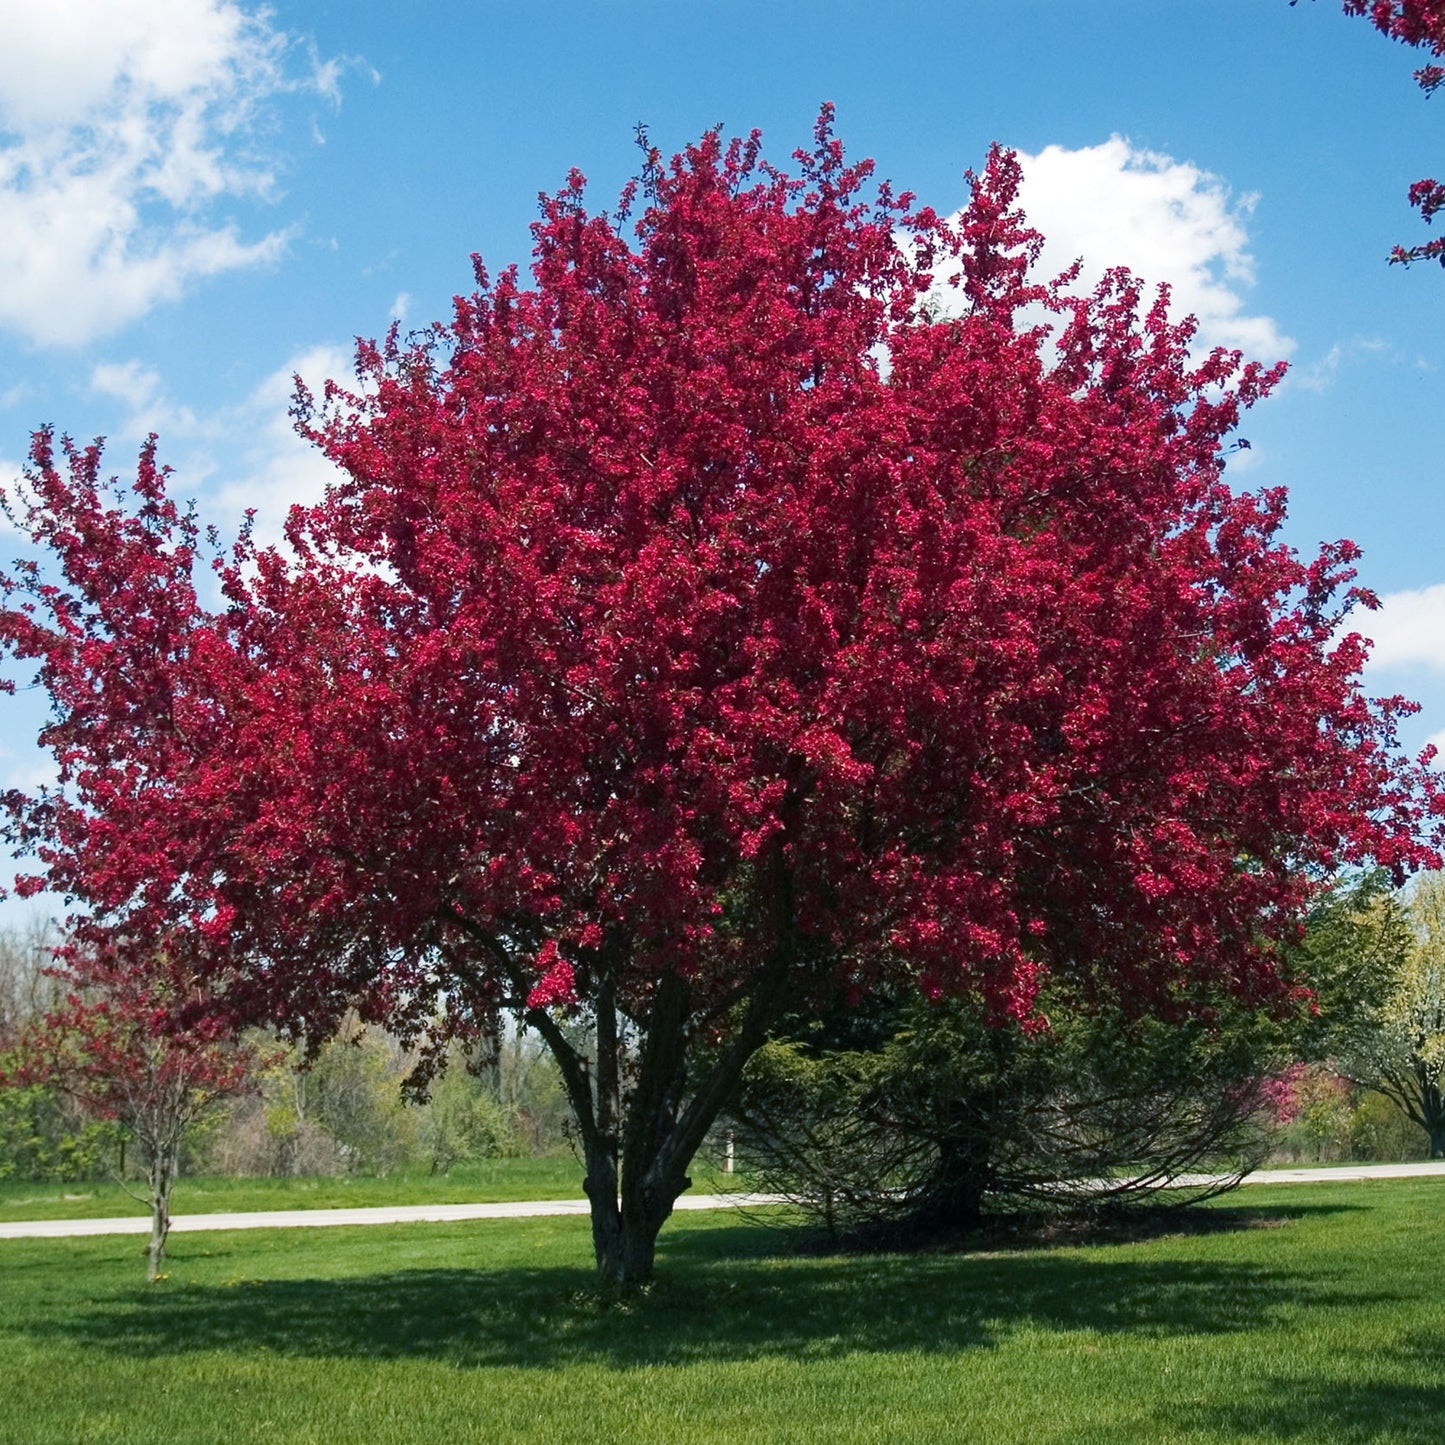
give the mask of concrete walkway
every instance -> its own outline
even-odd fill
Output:
[[[445,1204],[178,1215],[172,1217],[172,1233],[200,1231],[448,1222],[561,1215],[587,1215],[590,1207],[586,1199],[564,1200]],[[0,1239],[150,1233],[149,1215],[113,1218],[25,1221],[0,1224]],[[786,1202],[779,1196],[740,1193],[719,1195],[687,1195],[677,1199],[674,1210],[707,1210]]]
[[[448,1204],[179,1215],[172,1218],[172,1232],[454,1222],[495,1219],[588,1214],[588,1200],[567,1200]],[[1256,1171],[1243,1179],[1244,1184],[1338,1183],[1436,1176],[1445,1176],[1445,1161]],[[0,1223],[0,1239],[59,1237],[149,1233],[150,1221],[148,1215],[117,1218],[50,1220]],[[786,1202],[780,1195],[730,1194],[683,1195],[675,1204],[675,1210],[707,1210],[765,1205]],[[1177,1182],[1184,1187],[1198,1187],[1209,1181],[1206,1176],[1182,1176]]]

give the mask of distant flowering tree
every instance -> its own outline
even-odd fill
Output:
[[[1265,1105],[1274,1123],[1288,1131],[1289,1135],[1309,1149],[1317,1160],[1322,1157],[1325,1146],[1345,1132],[1351,1109],[1350,1081],[1329,1064],[1297,1062],[1280,1074],[1265,1081],[1262,1090]]]
[[[32,1022],[19,1040],[13,1067],[0,1085],[47,1085],[65,1093],[86,1115],[119,1123],[139,1145],[147,1168],[147,1200],[153,1224],[146,1252],[149,1280],[157,1279],[164,1259],[170,1224],[170,1199],[178,1170],[180,1149],[187,1130],[222,1101],[250,1087],[254,1054],[236,1040],[229,1020],[211,1008],[193,980],[172,962],[136,964],[71,948],[65,968],[56,972],[65,989],[64,1002]]]
[[[1345,14],[1365,17],[1384,35],[1408,45],[1427,51],[1433,59],[1414,72],[1414,78],[1429,97],[1445,80],[1445,67],[1436,62],[1445,57],[1445,0],[1342,0]],[[1445,184],[1426,177],[1411,184],[1408,193],[1409,202],[1429,224],[1445,206]],[[1445,238],[1438,237],[1424,243],[1408,247],[1397,245],[1391,249],[1390,262],[1404,264],[1427,259],[1436,260],[1445,266]]]
[[[223,600],[207,607],[193,573],[205,543],[147,446],[130,492],[104,484],[99,448],[61,448],[42,430],[12,514],[39,554],[10,580],[0,642],[38,666],[55,714],[42,736],[61,766],[57,787],[10,801],[11,838],[39,861],[22,887],[50,886],[133,938],[194,938],[207,988],[225,1009],[316,1038],[354,1009],[405,1034],[468,1040],[509,1010],[553,1049],[576,1115],[601,1276],[642,1280],[694,1154],[769,1029],[838,988],[857,999],[881,981],[980,999],[989,1017],[1045,1026],[1033,1004],[1046,977],[1103,982],[1140,1009],[1203,978],[1249,999],[1279,998],[1274,944],[1293,933],[1316,875],[1370,856],[1399,871],[1430,861],[1440,782],[1394,746],[1402,702],[1370,703],[1357,682],[1368,645],[1339,624],[1353,601],[1350,542],[1303,560],[1280,541],[1284,493],[1236,494],[1222,477],[1228,433],[1279,374],[1220,350],[1198,359],[1192,333],[1117,270],[1088,295],[1031,274],[1042,243],[1017,210],[1018,162],[995,149],[955,224],[847,164],[826,112],[792,176],[762,161],[759,141],[707,136],[668,163],[654,150],[616,214],[589,213],[579,173],[541,208],[530,287],[511,269],[459,300],[449,326],[358,348],[359,386],[298,397],[300,424],[343,473],[321,504],[291,513],[288,555],[240,543],[214,559]]]
[[[1420,876],[1406,897],[1389,905],[1400,925],[1391,930],[1397,944],[1386,986],[1364,1029],[1357,1032],[1342,1065],[1357,1081],[1379,1091],[1428,1134],[1431,1158],[1445,1158],[1445,876],[1437,872]]]

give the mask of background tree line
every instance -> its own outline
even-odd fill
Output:
[[[307,1062],[298,1048],[283,1048],[263,1035],[250,1039],[254,1062],[245,1085],[202,1114],[185,1132],[178,1163],[182,1173],[251,1176],[370,1174],[423,1170],[443,1174],[457,1164],[488,1158],[547,1155],[568,1150],[566,1100],[554,1066],[535,1041],[501,1035],[486,1052],[469,1059],[455,1046],[424,1100],[408,1101],[403,1086],[420,1061],[416,1053],[385,1032],[354,1021]],[[56,1082],[10,1082],[0,1089],[0,1181],[62,1182],[119,1174],[143,1176],[148,1162],[123,1120],[108,1118]],[[0,1073],[12,1073],[65,1002],[64,984],[47,971],[56,939],[42,927],[0,933]]]

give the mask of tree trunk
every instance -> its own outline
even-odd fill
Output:
[[[558,1065],[578,1127],[586,1169],[584,1188],[589,1199],[594,1249],[600,1281],[610,1288],[645,1283],[653,1271],[657,1238],[679,1195],[690,1186],[687,1169],[751,1057],[782,1013],[796,979],[792,883],[781,842],[774,849],[772,907],[776,939],[770,954],[746,983],[721,1003],[699,1012],[688,981],[676,973],[663,973],[657,980],[646,1012],[629,1020],[635,1042],[629,1045],[616,985],[626,959],[626,939],[614,934],[593,958],[595,1059],[589,1059],[546,1008],[526,1008],[521,1021],[540,1032]],[[704,1028],[713,1029],[728,1012],[742,1015],[699,1079],[689,1081],[688,1058]],[[485,947],[506,968],[513,968],[507,949],[497,938],[449,907],[443,916]],[[525,998],[530,986],[525,974],[514,971],[513,984]]]
[[[170,1216],[170,1201],[175,1173],[175,1159],[164,1151],[159,1151],[152,1157],[148,1180],[152,1215],[150,1239],[146,1250],[148,1282],[154,1282],[161,1273],[171,1221]]]
[[[1418,1112],[1415,1117],[1428,1133],[1431,1160],[1445,1158],[1445,1093],[1438,1078],[1434,1077],[1423,1061],[1416,1058],[1414,1069],[1418,1090]]]
[[[917,1224],[924,1229],[952,1233],[976,1230],[982,1222],[982,1205],[991,1177],[988,1142],[983,1138],[970,1132],[962,1136],[941,1139],[938,1163],[913,1213]]]
[[[1426,1084],[1422,1091],[1424,1120],[1430,1143],[1430,1158],[1435,1159],[1445,1158],[1445,1096],[1438,1084],[1432,1081]]]
[[[589,1167],[586,1188],[590,1200],[594,1253],[600,1282],[608,1287],[644,1284],[653,1272],[658,1234],[671,1213],[676,1199],[692,1182],[685,1176],[674,1185],[643,1181],[630,1187],[624,1175],[619,1195],[614,1184],[609,1192],[606,1164],[599,1168]]]
[[[686,1170],[749,1059],[780,1012],[788,975],[782,955],[761,979],[734,1035],[689,1095],[686,1088],[690,1024],[688,984],[674,975],[660,980],[637,1055],[629,1060],[630,1088],[622,1089],[623,1046],[611,989],[605,978],[599,987],[596,1005],[595,1065],[592,1069],[543,1010],[531,1011],[527,1020],[543,1034],[559,1064],[579,1126],[586,1167],[584,1188],[589,1200],[595,1256],[600,1280],[607,1288],[645,1283],[653,1271],[657,1238],[679,1195],[691,1185]]]

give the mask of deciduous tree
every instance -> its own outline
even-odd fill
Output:
[[[1363,1022],[1352,1031],[1342,1055],[1342,1065],[1355,1080],[1382,1093],[1428,1134],[1431,1158],[1445,1158],[1445,875],[1435,872],[1416,879],[1405,899],[1378,904],[1371,923],[1390,943],[1388,978]]]
[[[147,1168],[146,1200],[153,1220],[147,1250],[148,1279],[156,1280],[163,1263],[170,1226],[170,1202],[185,1132],[219,1102],[249,1086],[253,1054],[235,1039],[229,1021],[208,1004],[203,993],[175,960],[149,960],[145,967],[71,947],[61,978],[66,990],[63,1002],[31,1023],[16,1049],[16,1065],[0,1085],[48,1085],[64,1092],[86,1115],[119,1123],[140,1146]]]
[[[13,580],[0,634],[50,689],[59,786],[11,803],[12,837],[40,860],[35,876],[139,939],[180,929],[212,950],[207,984],[234,1014],[322,1034],[353,1007],[404,1032],[468,1037],[509,1009],[553,1048],[577,1116],[598,1266],[607,1280],[643,1279],[695,1149],[775,1020],[839,986],[860,996],[882,978],[980,998],[992,1017],[1030,1020],[1042,978],[1100,979],[1141,1006],[1204,977],[1251,999],[1278,993],[1272,944],[1295,928],[1314,871],[1369,855],[1398,870],[1425,861],[1435,784],[1394,748],[1399,701],[1370,704],[1357,683],[1367,644],[1336,632],[1355,591],[1349,542],[1303,560],[1280,540],[1284,493],[1236,494],[1222,476],[1229,432],[1279,374],[1224,351],[1196,357],[1192,333],[1118,271],[1088,295],[1031,273],[1040,242],[1015,208],[1019,166],[995,150],[955,226],[884,187],[867,200],[869,166],[848,164],[825,116],[791,176],[713,132],[667,164],[654,150],[615,214],[589,212],[580,174],[542,205],[530,281],[483,271],[447,326],[358,348],[358,384],[298,398],[301,425],[343,473],[320,506],[292,511],[288,555],[242,542],[216,560],[222,601],[201,600],[199,524],[173,501],[150,445],[129,495],[106,490],[99,447],[60,450],[40,432],[16,519],[45,555]]]

